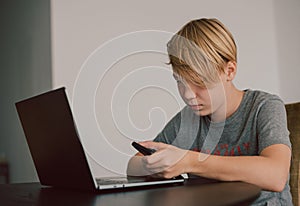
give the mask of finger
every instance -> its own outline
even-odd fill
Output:
[[[155,153],[150,156],[144,156],[142,160],[145,165],[147,165],[147,167],[152,168],[160,167],[161,165],[162,158],[160,154],[159,153],[157,154]]]
[[[160,167],[166,158],[169,158],[166,155],[166,154],[165,150],[158,150],[158,151],[149,156],[145,156],[143,160],[145,164],[146,164],[150,167],[156,168],[154,167]]]
[[[161,160],[157,160],[159,161],[152,163],[148,163],[151,161],[148,159],[151,159],[153,155],[152,154],[150,158],[150,156],[146,157],[145,156],[142,160],[143,164],[143,166],[146,170],[151,172],[152,174],[155,173],[161,172],[166,168],[162,165]]]
[[[147,141],[143,141],[145,142],[140,142],[138,143],[145,147],[150,148],[157,150],[160,150],[165,148],[168,147],[168,144],[166,144],[159,142]]]

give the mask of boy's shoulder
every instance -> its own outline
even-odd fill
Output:
[[[284,102],[282,100],[278,95],[269,93],[264,91],[259,90],[255,90],[247,89],[248,90],[244,90],[245,94],[245,98],[244,98],[247,103],[256,104],[263,104],[267,102],[271,102],[278,101],[282,103]]]

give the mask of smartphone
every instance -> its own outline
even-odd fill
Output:
[[[157,151],[154,149],[147,148],[141,145],[136,142],[132,142],[132,143],[131,145],[137,150],[144,155],[150,155],[154,153],[155,152]]]

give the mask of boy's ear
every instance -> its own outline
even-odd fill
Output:
[[[228,61],[230,62],[227,62],[226,66],[226,70],[225,70],[227,81],[231,81],[233,80],[235,76],[237,71],[236,62],[232,61]]]

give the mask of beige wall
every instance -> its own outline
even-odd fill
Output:
[[[276,36],[277,54],[279,74],[279,81],[280,95],[287,103],[300,101],[300,93],[298,90],[300,87],[300,83],[299,79],[300,73],[299,61],[300,51],[300,42],[299,38],[300,34],[300,22],[299,24],[300,16],[300,0],[290,0],[288,1],[274,1],[275,14],[276,30]]]

